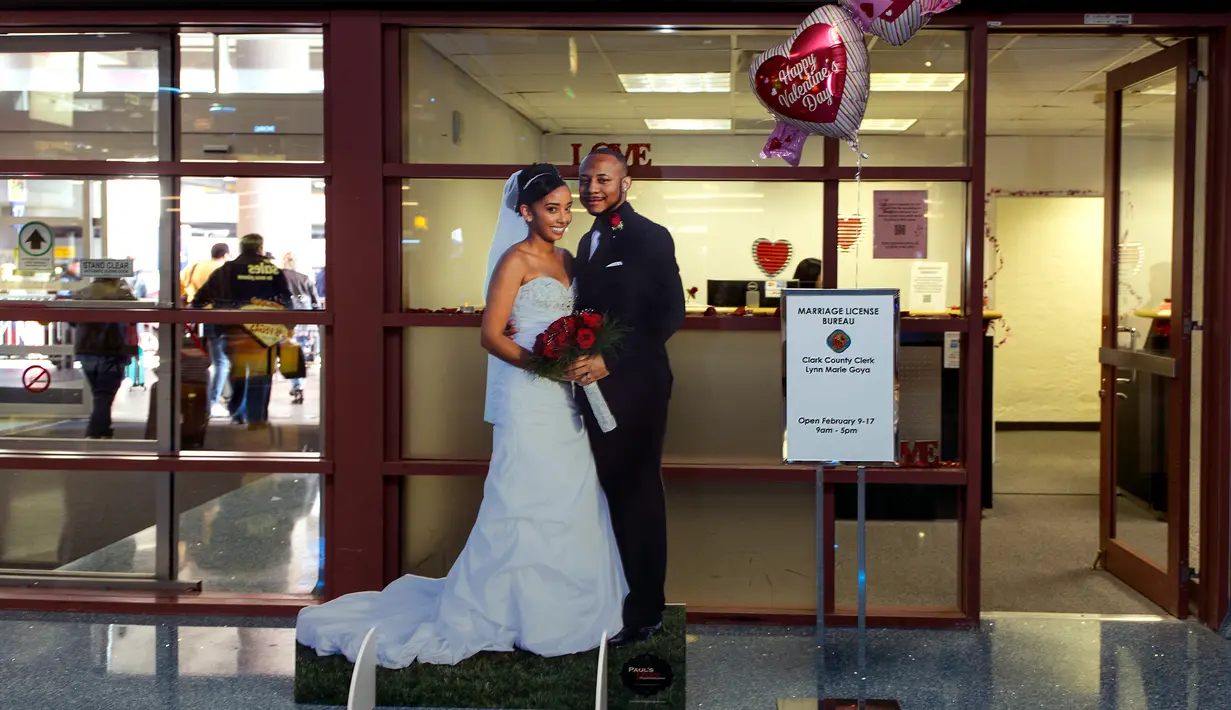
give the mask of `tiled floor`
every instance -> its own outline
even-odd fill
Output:
[[[858,642],[854,630],[829,630],[825,666],[820,669],[812,628],[691,627],[687,675],[689,708],[725,710],[772,710],[780,698],[816,698],[819,689],[831,697],[893,698],[906,710],[1025,710],[1031,708],[1181,710],[1231,707],[1231,643],[1196,625],[1173,621],[1115,620],[1037,615],[991,616],[979,631],[875,631],[868,633],[865,672],[858,673]],[[136,618],[110,619],[74,616],[0,614],[0,708],[90,708],[94,710],[214,710],[218,708],[277,710],[297,708],[292,700],[293,630],[250,620]]]

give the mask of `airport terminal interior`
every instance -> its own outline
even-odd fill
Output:
[[[663,463],[669,511],[668,602],[689,605],[687,708],[817,708],[815,697],[895,698],[902,708],[1217,708],[1231,705],[1231,633],[1187,603],[1179,614],[1154,591],[1106,566],[1100,515],[1113,517],[1115,537],[1161,578],[1182,559],[1203,590],[1220,588],[1200,572],[1209,505],[1203,505],[1207,453],[1203,375],[1208,334],[1193,329],[1182,353],[1171,337],[1173,301],[1196,323],[1206,322],[1207,193],[1213,104],[1227,98],[1204,78],[1230,66],[1222,29],[1082,33],[1024,28],[982,29],[936,22],[902,47],[870,42],[871,95],[857,153],[810,139],[796,180],[759,152],[773,126],[745,80],[753,57],[789,36],[791,28],[408,28],[397,33],[401,156],[378,178],[397,265],[369,264],[386,286],[384,374],[369,406],[401,412],[369,444],[390,455],[383,476],[387,573],[444,576],[465,544],[482,498],[492,433],[482,419],[485,359],[477,329],[487,258],[507,169],[542,161],[566,168],[603,143],[624,151],[634,168],[629,204],[672,232],[690,321],[669,343],[676,376]],[[0,593],[0,647],[0,708],[296,708],[293,615],[152,614],[68,602],[64,614],[26,603],[44,589],[185,592],[231,595],[255,610],[264,598],[316,603],[327,595],[330,490],[348,484],[331,462],[329,429],[349,414],[334,407],[342,311],[332,311],[330,258],[357,236],[331,213],[330,136],[330,44],[321,28],[190,28],[0,34],[0,448],[20,465],[45,455],[63,463],[0,468]],[[902,329],[900,440],[937,447],[935,466],[867,486],[866,570],[859,570],[853,482],[829,487],[833,612],[849,622],[864,578],[871,615],[898,619],[866,634],[837,622],[816,651],[818,497],[812,471],[782,465],[782,350],[775,309],[805,259],[831,260],[812,286],[901,289],[903,314],[926,324]],[[301,285],[305,295],[271,325],[303,361],[296,378],[273,366],[267,393],[248,383],[246,410],[211,343],[211,328],[263,325],[260,313],[229,322],[194,301],[199,275],[241,255],[251,233],[262,235],[261,257]],[[82,324],[57,316],[56,307],[140,311],[124,328],[132,350],[103,435],[94,428],[95,398],[78,354]],[[1170,67],[1122,91],[1116,167],[1118,236],[1105,239],[1109,74],[1192,46],[1194,116],[1183,71]],[[881,199],[919,200],[927,234],[911,258],[883,258],[875,231]],[[1110,299],[1116,350],[1181,363],[1189,382],[1121,364],[1109,393],[1102,360]],[[51,269],[23,269],[19,233],[35,220],[54,232]],[[98,259],[125,262],[126,303],[91,296]],[[134,164],[133,175],[41,172],[51,161]],[[972,84],[986,90],[977,181],[971,177]],[[948,332],[982,342],[982,364],[946,359]],[[971,302],[970,240],[982,241],[982,303]],[[755,241],[787,243],[787,259],[767,271]],[[578,204],[563,244],[574,251],[591,221]],[[123,466],[123,457],[180,460],[176,472]],[[1177,169],[1192,172],[1187,198],[1176,197]],[[819,174],[828,156],[857,173]],[[824,229],[836,199],[836,246]],[[964,599],[972,582],[982,595],[973,611]],[[967,415],[982,395],[982,425]],[[143,175],[141,162],[176,166]],[[1186,242],[1174,229],[1191,212]],[[971,69],[975,46],[988,64]],[[981,531],[967,550],[973,517]]]

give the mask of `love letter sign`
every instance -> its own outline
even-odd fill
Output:
[[[959,0],[839,0],[839,4],[845,7],[864,31],[869,32],[895,46],[904,45],[929,21],[932,15],[949,10],[959,4]]]
[[[845,8],[835,5],[826,5],[811,13],[786,42],[762,53],[751,63],[750,74],[753,90],[760,101],[778,120],[809,133],[846,139],[853,146],[857,144],[857,133],[865,111],[869,94],[868,56],[862,32]]]
[[[772,242],[763,238],[758,238],[752,245],[753,258],[759,268],[767,278],[772,278],[782,272],[790,261],[793,252],[793,248],[789,241],[784,240]]]

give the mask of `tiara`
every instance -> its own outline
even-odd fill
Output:
[[[533,182],[539,178],[547,175],[549,173],[540,173],[527,181],[523,189],[528,188]]]

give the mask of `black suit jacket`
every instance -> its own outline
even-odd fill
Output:
[[[591,230],[581,241],[574,269],[577,280],[577,309],[594,311],[614,318],[628,330],[615,353],[603,356],[611,375],[599,383],[617,421],[621,411],[636,408],[643,397],[669,397],[672,379],[665,342],[683,325],[685,314],[684,294],[671,234],[664,228],[639,214],[626,202],[613,214],[618,215],[622,228],[612,229],[610,214],[597,217]],[[598,249],[591,258],[592,237],[596,230],[601,234]]]

